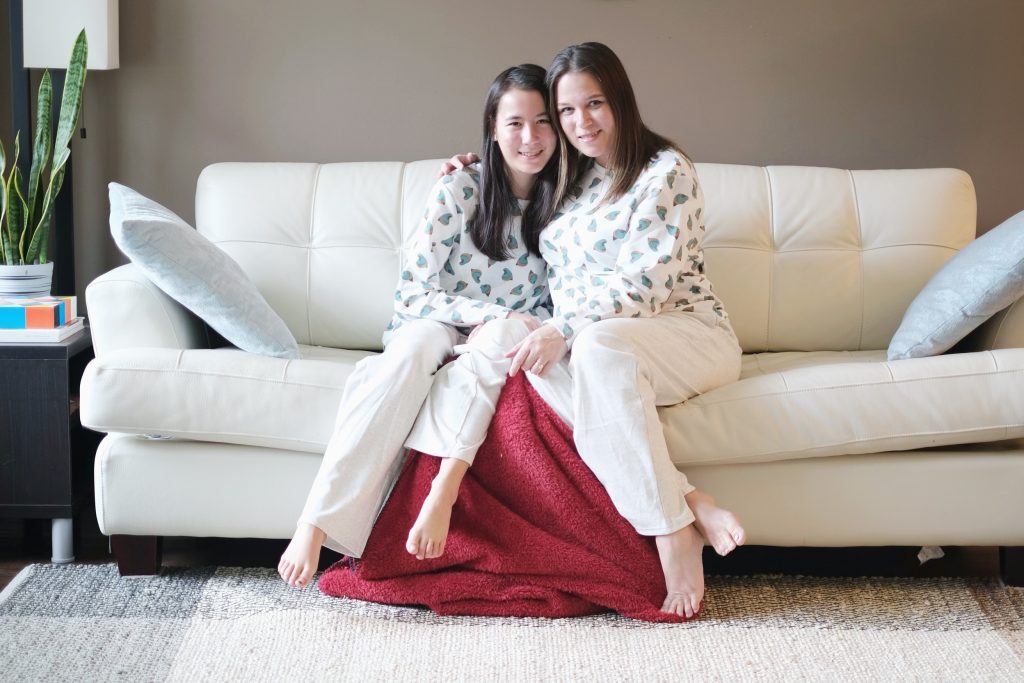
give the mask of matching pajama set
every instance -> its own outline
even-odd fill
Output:
[[[541,233],[541,252],[548,264],[554,315],[546,324],[554,325],[566,339],[570,354],[543,377],[527,375],[542,397],[574,427],[574,439],[581,456],[607,490],[618,511],[643,535],[669,534],[695,521],[683,496],[694,489],[670,460],[656,406],[675,404],[739,378],[741,351],[723,306],[705,275],[702,249],[704,198],[692,162],[679,152],[667,148],[657,154],[627,193],[614,202],[601,202],[612,182],[612,173],[595,163],[572,190],[555,218]]]
[[[466,229],[479,204],[479,168],[475,165],[442,178],[433,188],[423,221],[405,243],[403,268],[395,295],[395,313],[383,336],[384,352],[360,360],[346,382],[333,434],[299,520],[324,530],[327,547],[353,557],[361,556],[373,525],[401,469],[406,444],[430,455],[458,457],[471,462],[486,433],[511,362],[504,354],[529,333],[524,322],[504,319],[513,311],[532,315],[542,321],[549,318],[546,262],[528,252],[521,237],[521,209],[506,231],[510,259],[494,261],[477,250]],[[486,324],[454,362],[437,371],[474,326]]]

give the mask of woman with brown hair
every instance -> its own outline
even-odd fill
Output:
[[[560,209],[540,235],[541,254],[547,262],[554,315],[513,349],[510,374],[527,369],[541,396],[572,396],[560,412],[571,413],[575,442],[581,456],[606,489],[616,508],[640,534],[655,537],[668,592],[662,609],[690,619],[701,611],[704,591],[701,551],[705,539],[722,555],[744,542],[744,532],[736,518],[690,484],[671,462],[656,407],[675,404],[739,378],[741,351],[724,309],[705,274],[702,248],[704,199],[693,163],[676,144],[645,127],[622,62],[607,45],[592,42],[568,47],[557,55],[547,73],[550,104],[561,142],[559,177],[556,194]]]

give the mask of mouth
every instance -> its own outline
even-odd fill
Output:
[[[591,143],[597,138],[601,131],[597,131],[583,134],[577,134],[577,140],[582,143]]]
[[[542,155],[544,150],[539,150],[532,152],[526,152],[522,151],[518,152],[518,155],[528,160],[532,160],[537,159]]]

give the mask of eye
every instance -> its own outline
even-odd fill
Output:
[[[540,124],[546,125],[550,125],[550,119],[546,117],[542,117],[544,118],[538,119],[537,123]]]
[[[570,114],[571,114],[573,110],[572,107],[566,106],[559,109],[559,114],[563,116]]]
[[[602,102],[604,101],[595,99],[596,100],[591,100],[588,104],[591,108],[595,108],[599,107],[604,103]]]

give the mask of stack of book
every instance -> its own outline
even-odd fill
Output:
[[[0,298],[0,342],[59,342],[84,328],[84,319],[77,316],[77,298],[73,296],[65,297],[48,297],[26,298]]]

